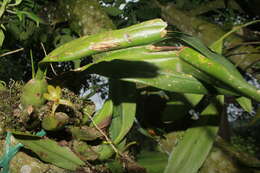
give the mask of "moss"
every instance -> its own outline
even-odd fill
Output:
[[[63,10],[66,17],[70,22],[72,29],[81,35],[86,35],[93,34],[108,30],[115,28],[112,22],[107,15],[102,9],[99,4],[98,1],[94,0],[73,0],[75,1],[67,0],[61,0],[60,3],[60,8]]]

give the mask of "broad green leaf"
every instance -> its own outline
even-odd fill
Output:
[[[14,134],[15,138],[21,143],[28,149],[32,151],[42,160],[46,162],[51,163],[57,166],[62,168],[71,170],[75,170],[79,167],[84,165],[84,162],[79,159],[70,149],[66,147],[62,147],[55,142],[49,139],[40,139],[37,137],[32,137],[31,135],[27,136]]]
[[[2,29],[0,29],[0,49],[2,47],[5,37],[4,33]]]
[[[245,97],[240,97],[235,100],[239,103],[239,104],[245,111],[249,112],[249,113],[253,111],[253,108],[251,99],[249,99]]]
[[[257,101],[260,101],[260,90],[246,82],[238,71],[228,60],[221,56],[211,51],[198,40],[184,34],[182,35],[176,36],[181,40],[191,45],[194,49],[188,48],[182,49],[179,53],[179,57],[186,62],[190,64],[199,70],[202,71],[221,83],[223,83],[223,87],[228,87],[247,97],[249,97]]]
[[[188,129],[185,133],[183,138],[177,146],[175,147],[170,155],[167,166],[166,167],[164,173],[172,173],[176,172],[185,173],[196,173],[202,165],[208,154],[212,146],[215,139],[218,128],[213,126],[203,126],[201,127],[196,127]]]
[[[206,94],[211,92],[216,93],[221,93],[226,94],[237,95],[231,89],[231,91],[221,87],[221,84],[216,83],[216,81],[197,69],[179,59],[176,51],[160,51],[161,47],[157,47],[152,45],[144,46],[130,48],[109,52],[102,55],[102,58],[92,63],[78,69],[78,71],[89,70],[90,73],[97,73],[106,76],[114,78],[119,78],[126,81],[136,82],[148,85],[169,91],[187,93]],[[209,86],[209,84],[213,84],[216,86]],[[204,81],[203,83],[200,81]]]
[[[199,59],[199,55],[198,57],[199,54],[206,57],[211,60],[222,65],[229,70],[230,73],[238,78],[243,79],[243,77],[236,68],[233,64],[224,57],[221,55],[217,54],[212,51],[207,47],[198,39],[194,37],[187,35],[187,34],[175,32],[175,33],[172,34],[174,38],[178,39],[185,43],[186,44],[187,44],[192,48],[186,48],[182,49],[186,52],[190,52],[188,53],[193,56],[195,55],[191,52],[196,52],[198,55],[197,55],[192,59]],[[193,64],[192,63],[186,60],[185,61],[187,62],[191,64]],[[182,59],[181,54],[179,57]],[[204,71],[201,69],[200,69],[200,70]],[[182,52],[181,50],[180,52]]]
[[[137,163],[146,168],[147,172],[152,173],[162,173],[165,168],[167,164],[168,156],[166,154],[154,151],[153,152],[149,151],[143,151],[138,155],[137,156]]]
[[[256,21],[252,21],[238,26],[236,26],[231,30],[225,34],[211,45],[210,48],[214,51],[220,54],[222,54],[224,40],[229,36],[235,32],[239,30],[244,27],[260,22],[260,20],[254,20]]]
[[[112,100],[108,99],[110,100],[106,100],[102,108],[94,115],[93,119],[94,123],[100,127],[101,129],[103,126],[107,126],[110,121],[111,117],[112,117],[113,109],[113,104]],[[93,122],[91,122],[90,126],[93,127]]]
[[[201,121],[198,120],[196,127],[189,128],[184,134],[183,139],[178,143],[176,147],[174,147],[170,155],[167,166],[164,172],[167,173],[177,172],[184,173],[196,173],[200,167],[201,167],[209,152],[217,135],[218,127],[216,126],[210,126],[206,123],[210,123],[214,124],[214,120],[215,116],[219,116],[223,110],[224,100],[224,96],[219,95],[213,101],[201,112],[200,117]],[[183,95],[195,106],[198,105],[201,100],[202,96],[200,95],[188,94]],[[196,98],[192,100],[192,96]],[[207,121],[202,121],[203,119]]]
[[[112,141],[116,144],[120,143],[124,138],[131,128],[134,122],[136,113],[136,109],[135,90],[135,84],[120,81],[116,80],[111,80],[110,82],[111,98],[114,104],[112,121],[109,130]]]
[[[154,19],[122,29],[118,30],[110,31],[105,32],[89,36],[85,36],[74,40],[67,43],[55,49],[42,60],[41,63],[51,62],[55,62],[68,61],[79,59],[83,57],[88,56],[102,52],[134,46],[148,44],[154,42],[159,41],[165,38],[166,34],[166,30],[167,24],[160,19]]]

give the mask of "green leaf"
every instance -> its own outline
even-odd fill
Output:
[[[2,29],[0,29],[0,49],[2,47],[5,37],[4,33]]]
[[[84,165],[84,162],[79,159],[69,148],[60,146],[55,142],[49,139],[40,139],[37,137],[33,137],[30,135],[25,137],[24,135],[20,136],[21,135],[14,134],[15,138],[21,143],[25,146],[25,148],[29,149],[35,153],[36,153],[39,158],[44,161],[55,165],[62,168],[71,170],[75,170],[79,167]]]
[[[166,30],[167,24],[160,19],[154,19],[122,29],[118,30],[110,31],[105,32],[89,36],[85,36],[74,40],[67,43],[55,49],[42,60],[41,63],[51,62],[55,62],[68,61],[79,59],[83,57],[88,56],[102,52],[134,46],[143,45],[162,40],[166,37]]]
[[[215,79],[217,83],[222,83],[223,87],[232,89],[236,91],[242,95],[249,97],[257,101],[260,101],[260,90],[256,90],[258,89],[252,85],[251,85],[244,80],[242,76],[232,63],[231,63],[226,59],[222,56],[211,51],[203,44],[197,39],[187,35],[183,34],[177,34],[176,37],[188,44],[193,48],[183,48],[179,53],[179,57],[185,62],[190,64],[194,67],[212,77],[212,79]]]
[[[113,109],[113,104],[112,100],[108,99],[110,100],[106,100],[103,106],[99,112],[94,115],[93,120],[95,124],[101,128],[104,126],[107,126],[110,121],[111,117],[112,117]],[[93,122],[91,122],[90,126],[93,127]]]
[[[224,97],[220,95],[211,101],[211,102],[201,113],[199,119],[195,125],[195,127],[190,128],[186,130],[182,139],[172,151],[169,158],[167,167],[164,172],[165,173],[179,172],[182,173],[196,173],[202,165],[208,154],[212,146],[218,131],[218,126],[209,125],[207,123],[216,124],[215,120],[214,120],[216,116],[219,116],[223,111]],[[197,95],[185,94],[185,96],[193,106],[200,104],[199,101],[201,101],[201,95]],[[191,98],[195,96],[195,99]]]
[[[20,20],[21,20],[23,15],[24,15],[32,20],[36,22],[36,23],[38,27],[40,23],[43,23],[43,20],[39,17],[33,13],[32,12],[24,11],[16,11],[16,13]]]
[[[223,47],[224,39],[219,39],[221,40],[218,40],[211,45],[210,48],[212,50],[216,52],[217,53],[222,54],[223,50]]]
[[[211,93],[221,93],[226,94],[237,95],[232,90],[228,90],[225,88],[221,88],[221,85],[215,83],[216,80],[212,79],[207,75],[181,60],[179,58],[176,51],[161,51],[162,47],[158,47],[151,45],[143,46],[130,48],[114,51],[109,52],[102,54],[102,58],[96,61],[78,69],[80,71],[88,69],[90,73],[97,73],[106,76],[132,82],[136,82],[148,85],[162,89],[175,92],[188,93],[204,94]],[[215,84],[212,86],[208,86],[208,84]],[[212,88],[209,91],[208,88]],[[200,81],[204,81],[203,83]]]
[[[185,133],[183,138],[177,146],[173,150],[169,158],[168,163],[164,172],[165,173],[172,173],[176,172],[185,173],[197,173],[197,172],[202,165],[208,154],[213,144],[218,129],[217,127],[209,126],[204,126],[200,127],[197,127],[188,129]]]
[[[136,113],[135,89],[135,84],[120,81],[116,80],[111,80],[110,82],[111,98],[114,104],[112,121],[109,130],[110,136],[112,140],[115,144],[119,144],[124,138],[131,128],[134,122]]]
[[[236,99],[236,100],[242,108],[246,111],[250,113],[253,111],[253,108],[251,99],[249,99],[245,97],[240,97]]]
[[[187,44],[192,48],[184,48],[183,50],[193,56],[194,55],[193,51],[197,53],[193,59],[199,59],[199,57],[198,55],[203,55],[209,59],[213,61],[222,65],[230,71],[230,73],[238,78],[243,79],[243,77],[236,68],[233,64],[224,57],[221,55],[217,54],[213,52],[207,47],[198,39],[196,38],[183,33],[176,32],[172,34],[174,38],[178,39],[185,43],[186,44]],[[186,61],[187,62],[191,64],[193,63]],[[182,58],[181,56],[178,57]],[[180,53],[182,52],[181,50]],[[201,70],[203,71],[202,68]]]
[[[137,163],[146,168],[147,172],[152,173],[162,173],[165,168],[167,164],[168,156],[166,154],[158,152],[144,151],[143,151],[138,155],[137,156]]]

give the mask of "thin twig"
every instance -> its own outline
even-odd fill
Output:
[[[24,48],[20,48],[20,49],[15,50],[1,54],[0,57],[2,57],[12,54],[19,52],[24,50]]]
[[[55,76],[59,76],[58,75],[53,67],[52,63],[50,63],[51,68]],[[47,56],[47,54],[44,46],[42,42],[41,41],[41,45],[43,49],[45,56]]]
[[[87,114],[90,119],[97,130],[104,136],[106,140],[115,152],[116,153],[122,157],[124,156],[117,150],[117,149],[113,143],[109,138],[98,126],[94,121],[92,117],[88,114]]]
[[[45,57],[47,54],[44,46],[42,42],[40,43],[42,48],[44,52]]]

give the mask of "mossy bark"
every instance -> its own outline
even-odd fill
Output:
[[[74,1],[68,0],[60,0],[59,3],[59,9],[63,11],[64,17],[69,21],[71,26],[76,32],[82,36],[83,35],[87,35],[99,33],[103,31],[114,29],[115,29],[115,27],[112,21],[102,9],[97,0],[72,0]]]

